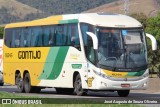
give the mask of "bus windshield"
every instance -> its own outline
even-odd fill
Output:
[[[111,29],[100,27],[99,26],[96,30],[96,34],[98,39],[98,49],[97,54],[98,58],[98,64],[105,67],[110,67],[118,69],[130,69],[134,70],[134,69],[143,67],[144,69],[144,66],[147,66],[147,55],[145,38],[144,33],[142,29]]]

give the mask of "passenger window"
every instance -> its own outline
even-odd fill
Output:
[[[6,46],[11,47],[12,38],[13,30],[14,29],[6,29],[5,32],[5,42]]]
[[[43,46],[49,46],[49,35],[50,31],[49,27],[45,27],[44,29],[43,40],[42,38],[43,42]]]

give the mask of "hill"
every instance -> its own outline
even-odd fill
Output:
[[[0,0],[0,24],[4,24],[12,22],[22,21],[26,21],[35,19],[45,17],[52,15],[59,14],[64,14],[79,13],[83,11],[85,11],[89,9],[94,8],[101,5],[105,3],[109,3],[118,0]]]
[[[40,10],[44,12],[46,13],[44,14],[66,14],[75,13],[79,13],[83,11],[85,11],[89,9],[94,8],[101,5],[115,1],[118,1],[116,0],[17,0],[17,1],[30,6]]]
[[[0,23],[2,24],[16,21],[17,20],[23,20],[26,15],[32,13],[36,13],[37,11],[40,12],[40,11],[34,8],[29,6],[16,1],[17,0],[0,0]]]
[[[129,10],[129,14],[136,13],[143,13],[148,16],[155,16],[159,10],[159,6],[160,0],[144,0],[146,1],[140,0],[129,0],[129,5],[128,3]],[[120,0],[118,1],[107,4],[105,4],[101,6],[97,7],[93,9],[91,9],[87,11],[84,12],[106,12],[115,13],[119,13],[124,14],[124,1],[122,0]]]
[[[124,4],[124,0],[0,0],[0,24],[4,24],[13,22],[26,21],[40,18],[58,14],[69,14],[85,12],[105,12],[116,13],[120,13],[124,14],[124,8],[123,10]],[[158,3],[160,3],[160,0],[144,0],[146,1],[140,0],[129,0],[129,13],[138,13],[142,12],[146,14],[148,16],[152,16],[156,15],[159,9],[159,7]]]

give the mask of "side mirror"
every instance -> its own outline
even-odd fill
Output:
[[[152,43],[152,50],[155,51],[157,50],[157,42],[154,36],[150,34],[146,33],[146,37],[147,35],[148,39],[149,37]]]
[[[88,35],[92,38],[93,42],[93,49],[97,50],[98,48],[98,39],[96,35],[94,33],[90,32],[86,32],[87,34]]]

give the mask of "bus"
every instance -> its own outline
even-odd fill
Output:
[[[133,18],[125,15],[105,13],[83,13],[79,14],[71,14],[51,16],[46,18],[25,22],[7,24],[5,27],[4,42],[4,82],[9,84],[16,85],[19,91],[27,93],[34,92],[40,92],[42,88],[49,87],[54,87],[58,93],[72,94],[73,93],[79,96],[86,95],[88,90],[95,91],[110,91],[117,92],[120,97],[128,97],[130,90],[141,89],[146,89],[148,81],[149,71],[148,72],[147,54],[146,35],[149,35],[154,45],[152,50],[156,50],[156,42],[153,36],[145,33],[142,24]]]
[[[3,86],[4,82],[3,81],[3,48],[2,50],[3,44],[3,39],[0,39],[0,86]]]

